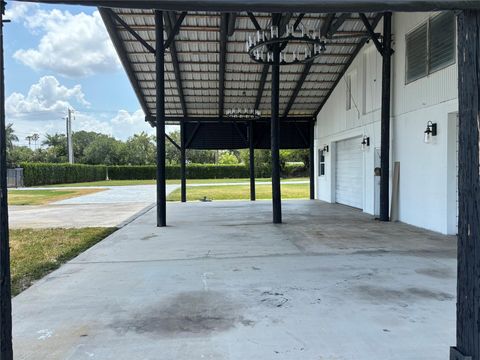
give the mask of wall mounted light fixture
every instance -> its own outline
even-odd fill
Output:
[[[327,153],[329,152],[329,146],[328,145],[324,145],[323,150],[326,154]]]
[[[366,150],[370,145],[370,138],[368,136],[364,135],[361,143],[361,148],[362,150]]]
[[[432,137],[437,136],[437,124],[432,122],[433,121],[428,121],[426,130],[424,132],[424,142],[428,144],[429,143],[432,141]]]

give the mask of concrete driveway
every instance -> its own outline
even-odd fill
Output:
[[[350,208],[313,201],[284,201],[284,225],[271,225],[271,203],[257,202],[168,203],[168,228],[156,228],[154,208],[34,285],[14,299],[14,346],[16,359],[252,359],[361,360],[390,359],[403,360],[448,359],[449,346],[455,343],[456,242],[454,237],[446,237],[401,224],[375,222],[372,218]]]
[[[55,227],[70,228],[93,227],[120,227],[129,222],[134,218],[154,205],[156,197],[156,185],[140,185],[136,186],[124,186],[98,187],[106,190],[100,192],[64,200],[47,205],[35,206],[9,206],[10,228],[51,228]],[[175,190],[179,185],[167,185],[167,194]],[[63,191],[69,187],[61,187]]]

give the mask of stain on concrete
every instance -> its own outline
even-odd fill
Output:
[[[149,240],[157,237],[157,235],[155,234],[152,234],[145,236],[140,239],[142,240]]]
[[[449,301],[453,300],[455,296],[444,292],[431,290],[422,288],[412,287],[400,290],[377,286],[366,285],[356,286],[356,291],[364,300],[368,300],[379,303],[405,302],[409,302],[421,300],[426,300]]]
[[[135,332],[139,334],[148,334],[168,337],[185,336],[204,336],[213,333],[226,331],[240,324],[246,326],[253,326],[253,321],[244,319],[239,312],[242,306],[226,296],[222,293],[213,291],[195,291],[180,293],[159,303],[153,307],[147,308],[140,313],[135,314],[130,319],[117,321],[111,326],[119,333]]]
[[[439,279],[454,278],[455,274],[451,269],[447,268],[423,268],[421,269],[416,269],[415,271],[416,273]]]

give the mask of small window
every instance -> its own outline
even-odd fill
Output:
[[[454,63],[455,63],[456,48],[455,29],[455,18],[453,13],[448,12],[434,17],[430,19],[429,56],[429,73],[439,70]]]
[[[418,79],[427,75],[428,74],[427,63],[427,24],[424,24],[406,36],[406,79],[407,83]]]
[[[319,176],[324,176],[325,174],[325,157],[324,150],[319,150],[318,152],[319,170]]]
[[[418,28],[406,35],[406,82],[407,84],[421,78],[455,63],[456,49],[456,28],[455,15],[451,12],[444,12],[442,14],[432,17]]]
[[[351,87],[352,83],[352,79],[351,75],[347,75],[345,78],[346,86],[346,109],[347,111],[351,109],[352,107],[352,92]]]

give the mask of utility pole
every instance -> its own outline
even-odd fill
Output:
[[[74,111],[73,110],[69,108],[68,111],[68,115],[66,118],[66,128],[67,142],[68,160],[70,164],[74,163],[73,149],[72,132],[72,115]]]

